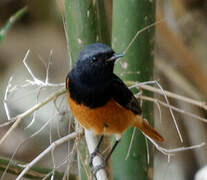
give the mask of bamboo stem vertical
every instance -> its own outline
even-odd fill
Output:
[[[112,40],[112,46],[116,52],[122,52],[127,46],[134,36],[138,30],[143,28],[155,21],[155,1],[153,0],[145,1],[147,0],[113,0],[113,17]],[[148,165],[147,158],[147,152],[145,139],[143,135],[137,130],[136,131],[131,150],[129,156],[127,160],[125,160],[129,147],[132,135],[133,129],[131,128],[124,133],[124,134],[119,145],[113,155],[112,160],[114,173],[113,171],[114,179],[117,180],[128,179],[133,180],[137,179],[144,180],[150,179],[149,174],[151,171],[152,163],[153,161],[151,147],[149,152],[150,156],[150,162]],[[153,62],[154,40],[154,30],[155,29],[151,28],[142,33],[134,42],[127,53],[125,57],[117,63],[115,69],[116,73],[120,75],[123,80],[143,81],[147,81],[152,79],[153,73]],[[152,123],[153,113],[152,104],[143,103],[143,116]]]
[[[109,30],[105,12],[105,6],[103,0],[98,1],[90,0],[65,0],[65,17],[66,29],[69,51],[70,56],[71,54],[71,59],[73,66],[77,59],[80,52],[86,45],[97,42],[101,42],[109,45],[111,36]],[[79,144],[79,149],[81,153],[81,157],[79,157],[79,164],[84,165],[82,164],[88,165],[87,153],[86,146],[82,140]],[[80,174],[79,179],[84,180],[89,178],[84,169],[81,165],[79,176]]]

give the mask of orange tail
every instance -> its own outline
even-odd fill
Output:
[[[141,123],[140,121],[140,117],[138,121],[135,121],[134,126],[139,129],[145,134],[151,138],[152,139],[159,142],[163,142],[164,140],[164,138],[153,128],[144,120],[141,120]]]

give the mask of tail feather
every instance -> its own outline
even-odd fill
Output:
[[[164,138],[152,127],[146,122],[148,121],[142,120],[141,122],[139,121],[135,121],[135,122],[134,126],[141,130],[141,131],[152,139],[159,142],[163,142],[164,140]]]

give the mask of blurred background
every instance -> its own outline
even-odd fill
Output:
[[[18,10],[26,5],[28,6],[28,11],[12,27],[0,43],[0,91],[1,95],[0,108],[0,125],[8,120],[7,119],[3,104],[4,95],[10,77],[13,76],[12,85],[18,85],[17,89],[7,100],[12,117],[28,109],[38,101],[42,100],[58,88],[41,89],[41,94],[39,87],[32,86],[21,88],[24,81],[32,78],[22,62],[27,50],[31,50],[27,62],[35,76],[43,81],[45,80],[47,63],[51,61],[49,72],[49,81],[52,83],[64,83],[66,75],[70,68],[69,65],[63,21],[64,12],[63,1],[39,0],[32,1],[18,0],[0,0],[0,28],[4,26],[10,17]],[[163,88],[178,94],[186,96],[199,101],[206,101],[207,97],[207,65],[206,61],[207,53],[207,0],[159,0],[157,3],[157,20],[165,20],[156,27],[155,72],[154,79],[159,81]],[[51,103],[37,112],[35,116],[35,122],[28,128],[24,129],[32,120],[33,117],[26,118],[22,124],[13,132],[1,146],[0,151],[0,156],[10,158],[18,146],[34,133],[45,125],[45,129],[33,138],[29,138],[19,149],[13,159],[25,162],[29,162],[50,144],[51,140],[54,140],[68,133],[71,116],[65,101],[65,95],[57,101],[60,112],[55,109],[53,104]],[[155,180],[189,180],[194,179],[195,175],[198,170],[206,165],[207,161],[207,146],[193,150],[176,153],[170,159],[168,163],[168,157],[158,152],[155,158]],[[182,134],[184,139],[184,143],[180,142],[174,125],[168,109],[162,108],[162,125],[157,127],[166,140],[165,148],[171,149],[186,146],[196,145],[206,141],[207,137],[207,124],[185,114],[175,113]],[[178,108],[206,118],[206,111],[193,105],[172,99],[170,99],[170,103]],[[68,152],[72,150],[73,143],[59,147],[55,152],[55,164],[61,164]],[[50,154],[39,163],[43,166],[50,168],[54,167]],[[76,173],[76,161],[75,154],[72,158],[71,172]],[[111,1],[106,1],[109,20],[111,15]],[[4,127],[0,129],[0,138],[7,131],[9,127]],[[155,104],[156,121],[160,121],[158,109]],[[7,175],[3,179],[15,179],[15,176]],[[57,170],[64,171],[66,165]],[[51,49],[53,53],[50,57]],[[164,98],[160,96],[155,98]]]

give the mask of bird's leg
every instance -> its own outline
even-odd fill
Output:
[[[95,167],[91,167],[93,175],[96,177],[96,173],[101,169],[105,167],[107,162],[115,149],[120,141],[120,138],[119,138],[117,139],[116,140],[116,141],[113,146],[111,150],[104,159],[102,163],[99,165]]]
[[[89,165],[92,169],[93,167],[93,161],[94,157],[98,155],[102,157],[102,156],[99,151],[99,149],[104,137],[104,136],[103,134],[100,138],[100,139],[94,151],[91,153],[89,161]]]

